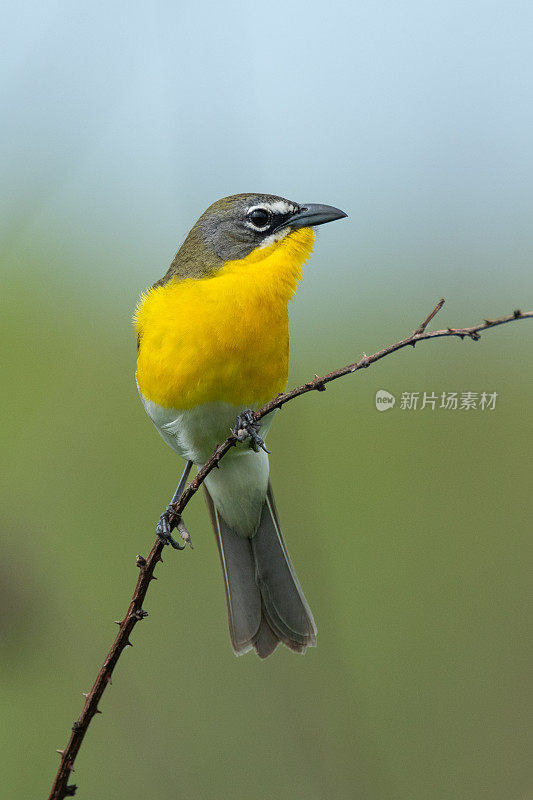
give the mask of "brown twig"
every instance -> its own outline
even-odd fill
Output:
[[[48,800],[59,800],[74,795],[77,788],[75,784],[67,785],[74,763],[92,718],[99,712],[98,705],[107,686],[111,681],[113,671],[124,649],[131,645],[130,636],[136,624],[148,615],[142,607],[150,582],[155,579],[154,571],[164,548],[163,542],[158,537],[147,558],[137,556],[137,565],[140,570],[134,593],[124,619],[117,622],[119,630],[94,683],[89,693],[84,693],[85,703],[80,715],[73,725],[69,742],[64,750],[58,750],[62,759]],[[522,319],[533,318],[533,312],[522,312],[516,309],[512,314],[492,320],[487,319],[481,324],[467,328],[450,328],[426,332],[427,326],[444,305],[442,298],[422,323],[407,337],[369,356],[365,355],[358,361],[322,376],[315,375],[314,379],[288,392],[278,395],[253,414],[254,420],[258,421],[293,399],[310,391],[324,391],[327,383],[367,367],[388,355],[409,345],[413,347],[420,341],[450,336],[479,340],[481,333],[496,326]],[[181,519],[181,514],[210,472],[240,439],[233,431],[222,444],[216,447],[212,455],[185,489],[179,500],[173,507],[177,522]],[[189,536],[183,525],[181,534],[185,539]]]

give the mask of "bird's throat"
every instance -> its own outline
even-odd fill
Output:
[[[245,258],[227,262],[210,278],[175,280],[147,291],[137,310],[135,322],[140,343],[137,372],[139,389],[144,397],[166,408],[184,409],[210,402],[254,405],[264,402],[285,388],[288,369],[288,324],[287,303],[294,294],[302,274],[302,266],[311,253],[315,234],[311,228],[302,228],[265,247],[256,249]]]

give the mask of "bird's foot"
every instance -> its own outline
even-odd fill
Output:
[[[259,434],[260,422],[254,418],[254,411],[247,409],[238,415],[236,423],[233,432],[239,441],[243,441],[250,437],[250,446],[255,452],[259,452],[259,448],[263,449],[266,453],[270,453],[265,444],[264,440]]]
[[[165,545],[171,545],[174,549],[181,550],[185,549],[187,544],[193,549],[191,538],[181,517],[175,513],[173,506],[169,505],[161,515],[156,527],[156,533]],[[184,544],[181,544],[173,538],[172,533],[173,529],[177,529]]]

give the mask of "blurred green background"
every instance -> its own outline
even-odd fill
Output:
[[[242,191],[274,192],[302,202],[331,203],[347,210],[350,219],[322,229],[291,314],[291,386],[385,346],[412,331],[442,295],[447,301],[437,326],[464,325],[533,305],[531,4],[475,3],[286,4],[267,4],[74,3],[10,4],[3,20],[2,243],[1,339],[3,388],[0,585],[2,794],[15,800],[47,796],[62,748],[128,603],[137,575],[135,556],[150,549],[159,512],[166,504],[182,466],[151,425],[136,395],[131,315],[139,292],[163,274],[181,240],[203,209],[220,196]],[[289,549],[319,627],[318,647],[301,658],[283,649],[263,663],[251,654],[236,660],[229,644],[223,586],[213,537],[200,496],[186,510],[196,550],[167,554],[145,604],[150,616],[134,630],[134,649],[125,651],[75,764],[79,798],[265,798],[389,800],[524,800],[533,796],[532,633],[532,322],[523,321],[489,332],[479,343],[444,340],[422,344],[293,403],[279,413],[269,438],[273,483]],[[375,411],[377,391],[499,392],[495,411]]]

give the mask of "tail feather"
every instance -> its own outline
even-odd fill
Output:
[[[234,651],[238,656],[251,648],[261,622],[261,600],[254,577],[255,570],[254,561],[249,539],[237,536],[226,524],[218,512],[204,484],[206,501],[215,533],[224,576],[230,635]]]
[[[241,654],[254,647],[260,657],[265,658],[275,650],[280,641],[294,651],[304,653],[307,647],[316,645],[316,629],[314,620],[299,583],[283,540],[271,489],[269,484],[257,531],[252,538],[238,536],[225,522],[215,507],[207,489],[205,489],[206,498],[216,536],[224,574],[231,641],[236,654]]]
[[[306,647],[316,645],[316,629],[313,617],[305,598],[284,543],[270,484],[269,486],[258,529],[251,541],[256,571],[256,581],[260,589],[263,603],[263,608],[270,626],[278,636],[289,648],[299,652],[305,652]]]
[[[259,657],[263,659],[266,658],[274,652],[280,641],[279,637],[274,632],[266,620],[266,615],[262,614],[259,630],[253,640],[253,646]]]

